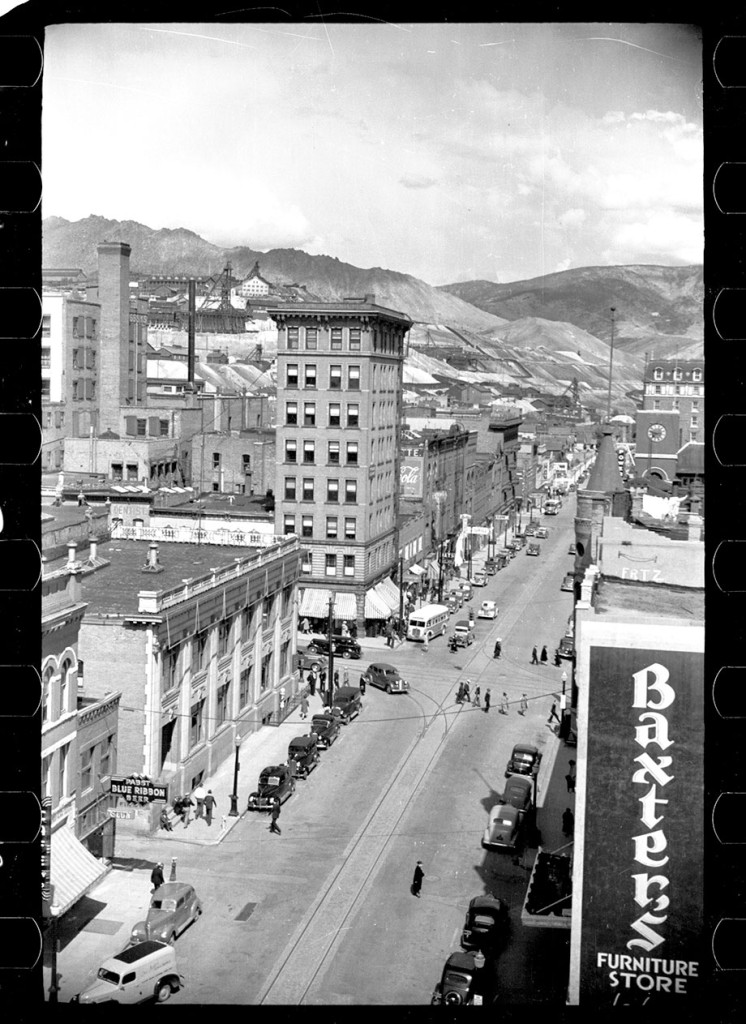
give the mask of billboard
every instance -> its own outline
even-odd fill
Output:
[[[400,495],[405,498],[421,499],[423,495],[424,457],[406,456],[401,459],[400,470]]]
[[[693,651],[590,644],[588,664],[585,787],[582,823],[582,860],[579,966],[579,1001],[582,1006],[654,1006],[669,1012],[685,1008],[698,997],[702,966],[704,781],[703,776],[703,653]]]

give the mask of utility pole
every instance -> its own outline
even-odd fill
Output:
[[[404,583],[403,579],[404,565],[404,560],[403,555],[400,554],[399,571],[399,588],[400,592],[399,607],[399,625],[398,632],[400,641],[403,636],[403,621]]]
[[[610,421],[611,415],[612,372],[613,368],[614,338],[614,330],[615,322],[614,315],[616,310],[614,306],[610,308],[611,316],[611,330],[610,353],[609,376],[608,387],[607,410],[607,422]]]
[[[439,543],[439,566],[438,589],[438,603],[442,603],[443,591],[443,551],[444,541],[441,539]]]
[[[328,687],[323,701],[330,707],[332,703],[333,681],[334,661],[333,644],[334,596],[332,592],[329,599],[328,620],[328,640],[329,644],[328,665]]]

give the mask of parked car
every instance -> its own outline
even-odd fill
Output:
[[[513,546],[510,544],[500,550],[499,554],[504,556],[508,560],[513,558],[516,556],[518,548]]]
[[[563,636],[560,641],[558,647],[559,656],[562,658],[570,659],[574,658],[575,652],[573,636]]]
[[[493,807],[489,814],[488,823],[483,836],[482,844],[486,849],[505,850],[515,850],[520,846],[523,816],[513,805],[499,804]]]
[[[561,591],[574,592],[574,574],[570,573],[566,573],[564,577],[561,586]]]
[[[482,587],[487,585],[487,581],[486,574],[483,570],[474,572],[470,582],[474,586],[478,587]]]
[[[323,661],[313,647],[308,647],[304,650],[298,650],[296,654],[296,662],[295,667],[305,671],[312,670],[315,666],[318,671],[322,667]]]
[[[533,542],[528,544],[527,549],[527,555],[532,556],[536,556],[540,555],[541,549],[538,543]]]
[[[85,1004],[112,1003],[134,1004],[150,1001],[165,1002],[186,983],[179,970],[173,945],[155,940],[147,940],[130,946],[118,954],[103,961],[96,973],[95,980],[70,1001],[74,1003]]]
[[[333,652],[334,656],[346,659],[360,659],[362,651],[360,644],[352,638],[339,635],[332,636]],[[307,648],[307,653],[328,656],[329,652],[329,642],[328,638],[319,638],[312,641]]]
[[[496,574],[500,566],[498,560],[493,558],[488,558],[485,563],[485,572],[491,576]]]
[[[535,523],[530,523],[526,525],[524,532],[527,537],[535,535],[537,527]]]
[[[535,536],[539,539],[547,539],[549,532],[547,527],[543,526],[537,526]]]
[[[179,882],[165,882],[154,891],[151,897],[149,909],[145,920],[139,922],[132,928],[130,941],[134,944],[148,940],[154,940],[171,943],[192,923],[202,914],[202,903],[191,885]]]
[[[294,737],[290,742],[288,748],[288,760],[294,760],[296,768],[296,776],[305,779],[319,762],[319,754],[316,740],[310,735]]]
[[[532,776],[538,773],[542,755],[535,746],[524,744],[516,744],[506,767],[505,776],[506,778],[512,775],[517,775]]]
[[[450,614],[453,614],[459,610],[463,604],[463,597],[460,593],[452,592],[448,597],[447,604]]]
[[[458,620],[455,626],[453,636],[456,640],[459,646],[466,646],[471,645],[475,637],[474,633],[467,620]]]
[[[362,708],[362,702],[360,692],[357,687],[340,687],[334,692],[332,704],[332,714],[339,715],[343,724],[348,724],[350,720],[358,715]]]
[[[524,814],[531,808],[533,793],[533,784],[531,779],[518,775],[511,775],[506,783],[503,796],[503,803],[511,806],[517,809],[519,813]]]
[[[481,603],[478,613],[479,618],[495,619],[498,614],[498,607],[495,601],[486,600]]]
[[[318,713],[312,716],[311,725],[311,737],[315,736],[317,745],[320,748],[328,749],[339,735],[340,729],[340,722],[338,717],[330,713]]]
[[[409,688],[409,682],[404,679],[396,667],[387,663],[375,663],[370,665],[363,675],[367,684],[384,690],[388,693],[406,693]]]
[[[296,784],[291,768],[287,765],[266,766],[260,774],[256,791],[252,792],[248,799],[247,810],[271,810],[276,797],[283,803],[294,793]]]
[[[474,897],[470,902],[466,914],[461,939],[461,946],[466,950],[481,950],[494,948],[506,935],[509,929],[509,914],[507,902],[489,894]]]
[[[468,580],[462,580],[456,585],[461,594],[464,601],[467,601],[471,599],[473,595],[473,591],[472,586]]]
[[[481,956],[479,951],[475,952],[454,952],[449,956],[443,969],[441,980],[435,988],[431,1001],[431,1005],[474,1005],[494,1002],[496,993],[494,981],[494,966],[477,966],[477,958]]]

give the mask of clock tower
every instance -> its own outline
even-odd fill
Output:
[[[679,412],[671,410],[642,410],[637,413],[636,428],[635,472],[637,476],[653,476],[669,482],[676,476],[679,446]]]

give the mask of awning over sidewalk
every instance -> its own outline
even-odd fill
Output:
[[[106,874],[108,869],[87,850],[68,828],[62,827],[52,834],[51,843],[51,879],[53,887],[53,904],[59,907],[60,914],[64,913],[92,887],[98,880]]]
[[[398,614],[400,602],[400,593],[399,589],[389,577],[380,581],[374,588],[379,597],[384,601],[390,610],[390,613]]]
[[[377,593],[375,587],[366,592],[365,603],[365,619],[383,620],[388,619],[391,613],[389,607]]]
[[[425,574],[425,570],[421,565],[413,564],[409,566],[407,571],[419,577]]]
[[[299,615],[320,618],[328,617],[329,607],[329,600],[332,593],[329,589],[319,588],[305,588],[302,595],[299,608]],[[335,618],[346,620],[356,620],[356,602],[354,594],[348,593],[334,593],[334,614]]]

